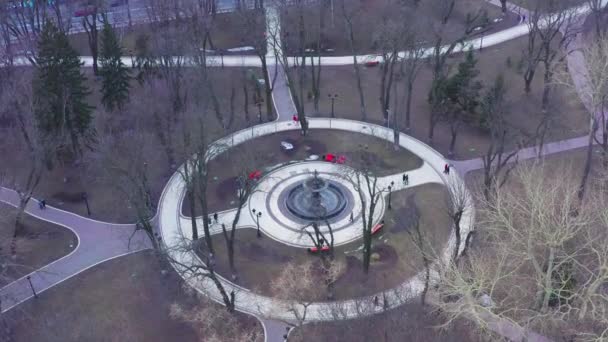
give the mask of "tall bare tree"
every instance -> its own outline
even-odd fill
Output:
[[[483,248],[469,250],[463,263],[446,265],[438,289],[441,300],[437,303],[449,319],[465,316],[474,320],[483,328],[492,325],[509,325],[512,331],[533,329],[542,333],[549,332],[563,336],[567,334],[575,338],[594,340],[605,336],[606,310],[608,299],[595,284],[606,281],[606,270],[602,269],[607,257],[605,222],[605,209],[596,207],[604,205],[606,194],[600,186],[593,196],[593,200],[579,203],[577,182],[571,173],[571,166],[561,165],[559,174],[550,172],[553,168],[539,163],[531,165],[521,165],[515,170],[510,187],[498,187],[491,202],[478,197],[481,220],[477,224]]]
[[[608,39],[605,37],[594,41],[590,46],[586,47],[581,51],[574,53],[581,53],[587,67],[580,70],[569,69],[566,61],[562,61],[560,66],[556,68],[556,74],[554,78],[555,84],[565,86],[573,92],[582,97],[583,101],[591,111],[589,114],[589,126],[587,147],[585,164],[579,188],[579,197],[583,199],[592,165],[593,154],[592,152],[594,142],[601,146],[603,163],[604,167],[608,167],[608,122],[606,111],[608,103]],[[574,81],[574,78],[581,80],[582,84]],[[598,138],[598,129],[600,132],[600,138]]]
[[[351,4],[347,5],[347,0],[340,0],[340,5],[343,18],[347,31],[347,36],[351,54],[353,57],[353,66],[356,78],[357,87],[359,98],[362,121],[367,121],[367,112],[364,94],[362,84],[360,65],[356,56],[359,54],[358,45],[356,38],[354,24],[355,26],[355,18],[360,15],[362,15],[362,7],[356,4],[352,9]]]

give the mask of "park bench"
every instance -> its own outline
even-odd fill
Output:
[[[375,225],[372,229],[371,234],[373,235],[380,231],[383,227],[384,225],[383,223],[379,223]]]
[[[317,247],[312,247],[307,250],[311,253],[315,253],[319,252],[319,248]],[[329,246],[322,246],[320,250],[322,251],[320,252],[327,252],[331,249],[330,248]]]

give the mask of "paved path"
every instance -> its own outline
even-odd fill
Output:
[[[190,225],[183,226],[179,214],[185,191],[185,185],[180,174],[176,172],[168,182],[162,194],[158,207],[158,221],[160,233],[168,254],[178,262],[173,264],[180,275],[186,270],[180,265],[199,264],[203,262],[192,251],[187,252],[181,247],[189,242]],[[236,295],[236,309],[261,317],[290,321],[294,319],[292,308],[302,313],[302,307],[296,303],[258,295],[225,279],[221,279],[226,292],[234,291]],[[445,184],[462,181],[456,172],[447,175],[442,173],[446,161],[442,155],[420,141],[402,133],[400,137],[400,145],[425,160],[426,172],[435,173],[433,177]],[[378,138],[392,141],[392,130],[377,125],[344,119],[309,118],[310,129],[336,129],[372,135]],[[314,303],[308,307],[307,318],[311,321],[336,319],[327,314],[340,305],[342,318],[352,318],[360,315],[360,303],[373,303],[373,296],[333,303]],[[299,129],[291,122],[264,123],[235,133],[217,141],[218,146],[232,146],[245,143],[251,139],[281,131]],[[379,298],[386,294],[391,307],[395,307],[417,296],[423,287],[422,277],[414,276],[395,288],[378,294]],[[216,300],[222,301],[215,285],[208,279],[197,277],[186,277],[185,281],[192,287]],[[472,226],[474,215],[470,194],[467,198],[470,204],[462,219],[462,233],[465,237]],[[453,254],[455,248],[463,249],[462,242],[460,246],[456,246],[455,235],[452,233],[442,254],[443,261],[447,261]],[[414,177],[410,175],[410,186],[414,186],[420,182],[427,181],[426,177],[420,174]],[[401,179],[399,174],[384,179],[384,180]],[[376,310],[372,309],[368,314]]]
[[[140,232],[134,235],[129,246],[129,238],[135,229],[133,224],[114,224],[97,221],[48,206],[43,210],[39,209],[37,200],[31,199],[26,209],[27,213],[39,219],[57,224],[69,229],[76,234],[78,241],[78,246],[69,254],[29,274],[33,285],[37,292],[40,293],[85,270],[107,260],[142,250],[150,248],[151,244],[146,235]],[[6,312],[15,306],[27,300],[33,296],[30,286],[25,276],[0,289],[0,297],[2,301],[2,312]],[[18,195],[15,191],[0,187],[0,201],[13,206],[18,206]]]
[[[601,122],[601,117],[604,113],[593,108],[592,100],[586,95],[589,93],[589,84],[588,73],[583,52],[583,35],[579,33],[573,40],[568,48],[567,61],[568,69],[572,78],[576,91],[582,103],[588,112],[594,114],[599,122]],[[588,135],[572,138],[544,144],[541,154],[543,157],[558,153],[586,147],[588,143]],[[464,175],[469,172],[483,168],[483,161],[481,157],[468,160],[460,161],[450,161],[460,173]],[[512,161],[522,161],[536,158],[539,155],[537,146],[520,149]],[[574,24],[574,31],[582,27],[586,16],[579,16]],[[601,130],[598,130],[597,135],[598,139],[601,138]],[[522,12],[527,10],[521,9]]]
[[[502,43],[528,34],[529,28],[527,24],[523,23],[513,27],[497,32],[469,40],[454,49],[454,53],[465,51],[471,48],[478,49],[482,46],[488,47]],[[208,62],[210,66],[218,66],[222,65],[230,67],[261,67],[261,60],[256,56],[235,56],[208,56]],[[353,60],[352,56],[323,56],[321,59],[321,64],[327,66],[332,66],[349,65],[353,64]],[[368,61],[381,61],[382,57],[376,54],[358,55],[356,60],[360,63],[364,63]],[[572,9],[576,15],[583,15],[591,12],[587,3],[583,5],[572,7]],[[267,22],[268,24],[268,32],[280,30],[279,25],[277,20]],[[89,56],[81,56],[81,61],[88,67],[92,66],[92,58]],[[28,65],[31,63],[25,58],[16,58],[14,62],[17,65]],[[126,66],[132,66],[132,59],[129,55],[122,58]],[[429,48],[424,51],[424,56],[431,56],[433,52],[433,48]],[[296,57],[287,57],[288,65],[293,65],[295,61]],[[406,51],[403,51],[398,54],[404,58],[410,54]],[[275,65],[274,57],[268,60],[269,65]],[[601,7],[608,5],[608,0],[602,0]],[[196,66],[196,63],[192,63],[191,66]],[[539,24],[542,26],[544,21]]]
[[[277,121],[287,121],[291,120],[292,116],[297,113],[295,105],[291,97],[291,93],[288,84],[287,76],[284,67],[281,63],[276,63],[276,58],[281,58],[282,53],[281,48],[281,31],[279,11],[275,6],[267,5],[265,9],[266,27],[268,27],[267,34],[269,38],[267,40],[267,60],[270,64],[268,68],[269,78],[272,83],[274,79],[272,94],[273,101],[277,116]]]
[[[95,221],[57,209],[49,207],[44,211],[39,210],[34,200],[28,207],[27,212],[39,218],[62,225],[76,232],[80,244],[71,254],[32,273],[32,282],[39,293],[82,271],[106,260],[150,247],[147,238],[141,234],[136,235],[130,249],[125,243],[133,229],[133,225],[117,225]],[[270,70],[272,76],[277,75],[273,97],[279,120],[289,120],[295,111],[283,69],[274,63],[274,54],[268,63],[275,66]],[[23,278],[0,289],[0,294],[7,305],[3,308],[3,312],[31,297],[29,286]],[[494,45],[528,34],[527,25],[518,26],[502,31],[484,37],[484,46]],[[543,155],[546,155],[585,146],[587,137],[581,137],[548,144],[543,148]],[[281,330],[285,327],[284,323],[272,320],[262,320],[267,334],[267,341],[282,341]],[[251,56],[224,56],[224,64],[228,66],[260,66],[259,58]],[[452,162],[462,174],[482,167],[481,158],[472,160]],[[322,57],[322,63],[326,65],[345,65],[352,64],[352,56]],[[15,204],[18,196],[8,189],[0,189],[0,201]],[[572,53],[568,60],[569,66],[574,71],[584,65],[584,58],[580,64],[582,54]],[[532,147],[519,151],[519,160],[536,157],[536,149]],[[481,42],[477,39],[467,42],[461,49],[470,47],[478,48]],[[357,56],[360,62],[377,59],[375,55]],[[581,14],[587,12],[586,6],[581,6],[576,10]],[[396,184],[400,184],[400,174],[394,176]],[[82,57],[85,64],[91,64],[90,58]],[[130,57],[125,57],[125,64],[130,65]],[[387,182],[392,181],[393,177],[385,177]],[[259,302],[255,311],[260,312]],[[499,324],[497,330],[505,328]],[[578,89],[585,87],[582,82]],[[211,62],[219,65],[219,60]],[[403,51],[402,56],[408,56]],[[526,10],[520,9],[521,14]],[[410,180],[416,178],[411,175]]]
[[[259,319],[263,326],[265,335],[265,342],[284,342],[285,340],[284,336],[289,334],[289,328],[293,326],[282,321],[277,320],[265,319]]]

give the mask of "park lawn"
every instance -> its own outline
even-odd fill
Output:
[[[420,228],[432,246],[440,250],[449,237],[450,229],[448,216],[436,214],[440,208],[446,191],[440,185],[428,184],[393,193],[393,211],[385,215],[386,225],[381,234],[374,238],[372,253],[376,253],[380,259],[372,262],[368,276],[363,273],[360,256],[361,240],[334,248],[336,261],[346,266],[342,274],[335,283],[335,300],[366,296],[395,287],[422,270],[422,262],[416,248],[409,236],[407,227],[394,222],[404,217],[402,213],[407,205],[406,199],[412,195],[421,216]],[[237,284],[260,294],[270,296],[276,295],[269,284],[278,277],[286,265],[290,263],[297,265],[313,260],[313,264],[319,265],[320,259],[309,254],[305,249],[291,247],[276,241],[265,235],[261,238],[257,238],[255,229],[243,229],[236,232],[235,251],[235,265],[239,276]],[[221,234],[217,234],[212,237],[216,258],[216,271],[227,279],[231,279],[225,240]]]
[[[68,254],[76,248],[78,243],[77,238],[71,230],[58,225],[35,218],[29,215],[24,215],[21,229],[17,235],[16,244],[16,259],[11,259],[11,246],[16,208],[0,202],[0,259],[7,261],[7,268],[0,273],[0,287],[5,285],[23,276]]]
[[[422,306],[418,303],[408,303],[397,308],[377,314],[358,319],[306,324],[290,332],[289,340],[294,342],[317,341],[328,341],[331,336],[331,341],[340,342],[392,341],[409,342],[465,342],[496,341],[496,337],[482,336],[477,332],[478,328],[473,326],[471,322],[461,319],[457,320],[446,329],[440,329],[440,325],[445,323],[445,319],[430,306]]]
[[[88,215],[82,193],[87,195],[92,218],[105,221],[131,223],[135,221],[135,213],[109,172],[108,167],[98,154],[95,146],[93,151],[86,150],[82,161],[78,163],[55,163],[54,168],[45,172],[34,196],[46,199],[48,204],[84,216]],[[93,76],[91,69],[84,69],[87,77],[87,83],[92,92],[88,99],[89,103],[96,106],[93,123],[97,133],[99,143],[111,143],[118,136],[132,134],[137,126],[137,133],[146,137],[146,146],[143,150],[143,158],[147,163],[147,176],[152,195],[152,203],[155,205],[167,181],[173,172],[168,163],[165,151],[159,140],[153,114],[166,115],[170,102],[162,87],[152,88],[139,85],[136,80],[132,80],[131,101],[122,113],[107,113],[101,104],[100,86],[102,80]],[[236,68],[213,68],[210,77],[214,80],[220,107],[225,117],[230,116],[230,96],[233,86],[235,90],[233,125],[227,129],[222,128],[213,111],[198,104],[193,99],[200,91],[193,79],[196,75],[187,75],[183,86],[188,88],[189,111],[187,115],[201,116],[205,118],[206,129],[211,139],[217,139],[233,131],[241,129],[253,123],[257,110],[250,98],[248,102],[249,122],[244,114],[245,99],[242,90],[242,79],[249,73],[260,73],[260,69]],[[20,137],[16,119],[11,113],[3,113],[0,117],[0,152],[3,156],[3,171],[10,177],[23,175],[29,161],[26,154],[22,153],[25,145],[11,137]],[[182,140],[180,128],[172,131],[172,140],[176,148]],[[18,71],[31,76],[32,68],[23,68]],[[175,168],[184,161],[178,152]],[[249,98],[254,93],[250,89]]]
[[[211,21],[211,36],[212,42],[216,50],[221,50],[254,45],[247,33],[251,34],[253,32],[245,32],[246,29],[242,23],[242,16],[247,15],[251,15],[256,16],[257,20],[251,21],[257,23],[252,31],[263,33],[265,30],[265,21],[262,15],[255,11],[249,11],[242,13],[218,13],[215,18]],[[115,29],[126,55],[134,55],[135,51],[136,41],[139,36],[146,35],[150,36],[157,33],[166,31],[166,28],[157,23],[142,23],[135,24],[131,27],[117,27]],[[88,39],[86,32],[69,35],[70,44],[78,51],[80,55],[89,56],[91,55]],[[237,54],[252,54],[254,51],[242,51]],[[186,28],[189,23],[182,23],[179,27]]]
[[[503,73],[506,92],[505,114],[508,125],[522,132],[521,136],[525,140],[533,134],[542,117],[541,102],[543,87],[543,68],[539,67],[533,80],[530,94],[525,94],[523,78],[518,66],[524,48],[527,43],[527,36],[496,45],[476,52],[480,74],[478,78],[484,85],[482,93],[494,84],[495,78],[499,73]],[[319,113],[314,113],[313,100],[305,100],[306,112],[311,116],[331,116],[331,101],[326,94],[338,94],[335,104],[335,117],[362,120],[355,74],[352,66],[323,66]],[[552,115],[552,127],[546,138],[547,142],[585,135],[588,129],[587,112],[577,95],[569,89],[556,85],[552,90],[548,112]],[[428,142],[430,107],[427,100],[432,80],[432,72],[425,62],[414,84],[411,112],[411,129],[408,134],[423,141]],[[469,159],[483,155],[490,142],[489,135],[483,130],[469,124],[463,124],[459,131],[455,151],[455,159]],[[369,68],[361,67],[364,95],[369,121],[380,124],[384,124],[379,102],[381,77],[379,67]],[[433,147],[443,154],[447,155],[451,137],[449,124],[440,121],[435,128]],[[452,57],[447,61],[455,68],[462,58],[462,53]],[[515,148],[519,139],[507,138],[507,148]],[[399,86],[399,97],[405,100],[405,90]],[[401,114],[402,119],[401,128],[404,128],[405,114]]]
[[[183,292],[181,279],[168,265],[161,263],[152,251],[143,251],[106,262],[92,268],[40,294],[38,299],[29,300],[7,314],[15,341],[136,341],[157,342],[174,341],[200,341],[202,337],[197,337],[191,326],[168,316],[171,303],[179,303],[183,305],[192,305],[196,300]],[[262,328],[253,317],[237,313],[239,320],[248,326],[256,325],[256,329],[262,334]],[[162,270],[168,271],[165,275],[160,274]]]
[[[209,212],[215,212],[233,208],[236,204],[236,178],[246,172],[250,172],[257,169],[262,170],[275,167],[284,163],[307,159],[311,155],[321,155],[329,153],[347,156],[347,164],[356,168],[361,164],[361,158],[365,157],[372,161],[373,167],[377,172],[378,176],[385,176],[422,167],[422,159],[402,147],[395,151],[391,143],[375,137],[360,133],[325,129],[321,130],[313,129],[308,132],[307,136],[302,136],[299,130],[285,131],[263,136],[239,145],[223,153],[209,163],[209,181],[207,193]],[[294,146],[294,150],[287,152],[282,150],[280,146],[281,141],[288,141]],[[189,200],[185,198],[182,208],[182,214],[189,216]],[[200,215],[200,210],[197,206],[196,213]]]
[[[395,20],[403,20],[399,8],[402,4],[385,0],[345,1],[346,12],[353,14],[353,26],[356,54],[379,53],[379,47],[373,45],[384,18]],[[348,30],[344,20],[341,2],[336,2],[333,6],[333,12],[329,6],[320,12],[319,6],[306,6],[303,10],[305,26],[306,48],[316,48],[320,16],[322,15],[325,23],[324,41],[322,43],[322,55],[352,55],[348,34]],[[517,24],[517,17],[510,13],[503,17],[499,8],[480,0],[464,0],[456,2],[453,14],[446,26],[442,35],[443,41],[447,43],[459,39],[464,33],[467,13],[475,14],[480,10],[485,10],[491,23],[483,30],[477,32],[486,34],[508,28]],[[299,23],[300,9],[296,6],[284,6],[281,12],[281,22],[284,42],[290,55],[298,54],[299,38]],[[432,27],[440,23],[440,14],[434,3],[429,1],[421,1],[417,10],[416,19],[420,20],[419,27],[426,27],[430,29],[419,30],[418,40],[426,42],[431,47],[436,37]],[[496,23],[491,21],[499,17],[504,20]],[[412,3],[410,12],[416,11]]]

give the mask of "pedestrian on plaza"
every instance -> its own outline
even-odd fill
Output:
[[[378,306],[379,304],[379,300],[378,296],[374,296],[374,306]]]
[[[404,183],[406,186],[409,185],[409,175],[405,174],[404,177]]]
[[[448,174],[449,175],[450,170],[450,166],[446,163],[444,167],[444,174]]]
[[[215,222],[218,223],[218,214],[216,213],[214,213],[213,216]]]
[[[43,198],[39,203],[39,207],[42,211],[43,210],[46,208],[46,202]]]
[[[354,220],[354,215],[352,211],[350,214],[350,222],[352,223]]]

